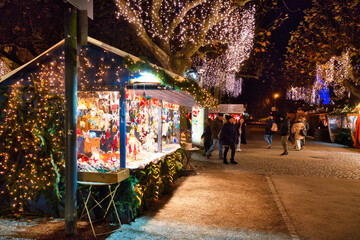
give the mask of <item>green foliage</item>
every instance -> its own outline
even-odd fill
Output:
[[[353,147],[354,143],[349,129],[346,131],[344,130],[338,134],[335,140],[335,142],[340,144],[350,146],[348,147]]]
[[[208,92],[200,87],[198,83],[192,80],[184,78],[176,78],[170,75],[165,71],[155,66],[144,60],[140,60],[135,62],[130,56],[126,56],[124,60],[124,65],[130,72],[134,73],[138,73],[141,71],[146,71],[150,72],[159,78],[163,84],[169,87],[173,88],[177,90],[186,91],[193,95],[195,99],[198,103],[204,107],[209,107],[215,109],[217,109],[219,102],[219,100],[215,98]]]
[[[360,45],[360,4],[359,0],[341,1],[314,0],[312,8],[306,12],[303,23],[302,21],[297,30],[293,32],[288,45],[284,70],[286,80],[293,86],[307,86],[313,83],[316,72],[316,65],[325,63],[333,56],[338,56],[349,49],[351,57],[351,62],[353,67],[358,66],[360,57],[359,53]],[[360,80],[360,71],[354,68],[350,69],[354,74],[351,81],[358,84]],[[343,82],[339,83],[347,87]]]
[[[64,169],[63,149],[64,151],[63,101],[62,97],[58,95],[52,95],[50,92],[50,87],[46,82],[33,78],[33,85],[26,85],[18,87],[12,87],[8,100],[3,110],[5,114],[0,127],[0,159],[1,163],[0,168],[7,188],[1,197],[7,198],[12,207],[16,210],[27,210],[28,206],[28,200],[37,201],[41,195],[51,204],[57,213],[62,194],[60,187],[60,176]]]
[[[146,165],[144,169],[137,169],[132,172],[132,181],[134,184],[134,190],[136,194],[136,199],[132,198],[136,203],[133,202],[131,206],[134,210],[134,206],[138,207],[134,213],[134,215],[141,213],[149,207],[152,202],[157,200],[165,193],[169,193],[171,184],[179,177],[180,172],[182,168],[182,156],[179,150],[173,154],[168,156],[164,159],[155,164],[156,163],[151,163]]]

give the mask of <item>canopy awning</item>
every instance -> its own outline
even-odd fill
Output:
[[[173,90],[165,89],[148,89],[144,88],[146,89],[128,89],[136,94],[140,95],[144,95],[144,91],[145,92],[145,96],[151,97],[181,106],[186,106],[191,107],[197,105],[195,100],[193,96],[186,92],[182,91]]]

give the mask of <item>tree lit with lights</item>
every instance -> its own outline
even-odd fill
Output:
[[[224,87],[224,93],[232,93],[236,95],[241,93],[241,78],[237,78],[235,73],[239,71],[243,62],[247,60],[252,50],[253,44],[255,24],[255,6],[251,4],[244,5],[249,1],[218,1],[206,0],[184,1],[175,0],[171,1],[156,0],[152,1],[137,1],[115,0],[118,10],[118,16],[126,19],[137,34],[141,44],[151,52],[158,62],[165,68],[181,75],[193,65],[204,70],[202,77],[203,86],[208,87],[220,86]]]
[[[317,0],[313,2],[313,7],[307,11],[303,22],[301,22],[297,30],[293,32],[287,50],[285,65],[285,77],[292,86],[308,88],[308,90],[301,89],[302,94],[309,95],[323,87],[325,88],[330,87],[336,97],[340,99],[344,97],[349,92],[360,99],[360,92],[359,88],[360,78],[360,56],[359,51],[360,47],[359,43],[360,29],[360,5],[359,1],[333,1]],[[313,96],[312,101],[317,101]]]

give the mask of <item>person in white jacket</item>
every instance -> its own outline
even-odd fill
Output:
[[[301,120],[302,119],[297,119],[295,123],[293,125],[291,130],[292,131],[290,132],[295,134],[295,145],[297,150],[300,151],[301,149],[301,142],[304,137],[301,133],[300,133],[302,129],[306,129],[305,125],[304,124]]]

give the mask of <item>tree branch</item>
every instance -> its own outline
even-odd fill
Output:
[[[189,3],[189,2],[185,5],[181,11],[173,20],[169,27],[169,29],[167,35],[167,39],[170,39],[170,36],[178,25],[179,25],[186,15],[188,11],[189,11],[193,8],[194,8],[199,5],[207,1],[208,0],[195,0],[193,1]]]
[[[360,86],[355,85],[350,79],[345,79],[344,82],[345,87],[348,88],[353,95],[360,99]]]
[[[151,5],[150,14],[151,18],[154,22],[154,24],[157,29],[161,34],[161,36],[164,32],[164,29],[163,25],[160,20],[159,14],[162,3],[162,0],[153,0]]]
[[[189,57],[190,57],[196,53],[203,44],[205,40],[208,31],[215,25],[221,21],[229,16],[233,11],[239,7],[239,5],[234,6],[225,10],[225,11],[220,14],[219,15],[220,8],[221,10],[222,2],[220,1],[212,8],[214,9],[206,20],[203,26],[201,33],[198,34],[194,42],[187,42],[182,50],[182,55]],[[244,4],[249,1],[250,0],[244,0]]]
[[[24,64],[24,62],[19,59],[16,54],[12,54],[8,53],[5,51],[3,50],[5,49],[0,48],[0,55],[1,55],[5,57],[11,61],[15,63],[20,66]]]
[[[148,35],[142,23],[142,20],[135,14],[131,8],[125,1],[126,0],[118,0],[117,3],[118,7],[127,13],[127,17],[129,21],[130,25],[137,34],[139,42],[146,48],[150,50],[150,51],[154,56],[161,64],[164,68],[171,70],[170,63],[170,58],[168,54],[155,43],[154,43]]]

